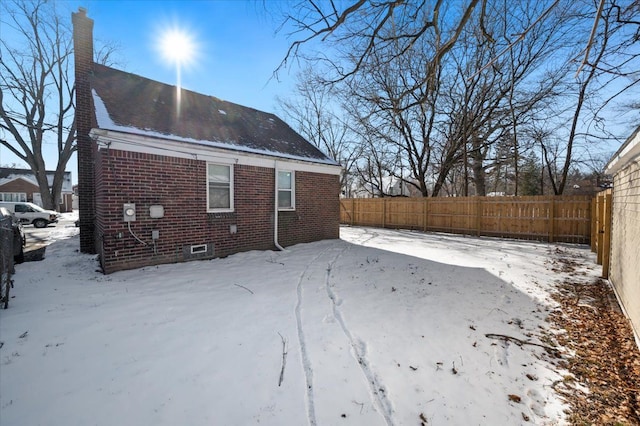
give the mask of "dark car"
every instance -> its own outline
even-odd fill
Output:
[[[11,217],[12,227],[13,245],[13,251],[14,259],[15,263],[22,263],[24,260],[24,249],[26,242],[25,235],[21,224],[19,220],[7,209],[3,207],[0,207],[0,221],[7,217]]]

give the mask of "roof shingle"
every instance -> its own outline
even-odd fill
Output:
[[[187,140],[197,143],[213,143],[217,146],[232,150],[254,152],[281,157],[303,159],[307,161],[329,164],[337,164],[301,136],[275,115],[183,89],[180,92],[180,100],[178,104],[176,87],[165,84],[95,63],[91,81],[94,97],[98,127],[107,130],[125,131],[129,129],[131,133],[146,134],[167,139]],[[101,116],[99,102],[103,105],[109,117]]]

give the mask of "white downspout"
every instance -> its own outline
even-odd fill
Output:
[[[278,239],[278,171],[279,173],[278,166],[278,162],[274,160],[274,169],[275,173],[274,182],[275,182],[274,189],[274,231],[274,245],[281,251],[286,250],[279,244]]]

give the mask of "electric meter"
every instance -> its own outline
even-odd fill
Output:
[[[125,203],[123,206],[123,213],[124,221],[127,222],[131,222],[136,220],[136,213],[135,204]]]

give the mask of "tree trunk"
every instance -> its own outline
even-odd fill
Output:
[[[473,175],[473,180],[475,188],[475,195],[480,196],[486,196],[486,182],[483,164],[484,160],[484,156],[482,148],[482,141],[476,135],[472,139],[472,144],[473,150],[468,154],[471,159]]]

